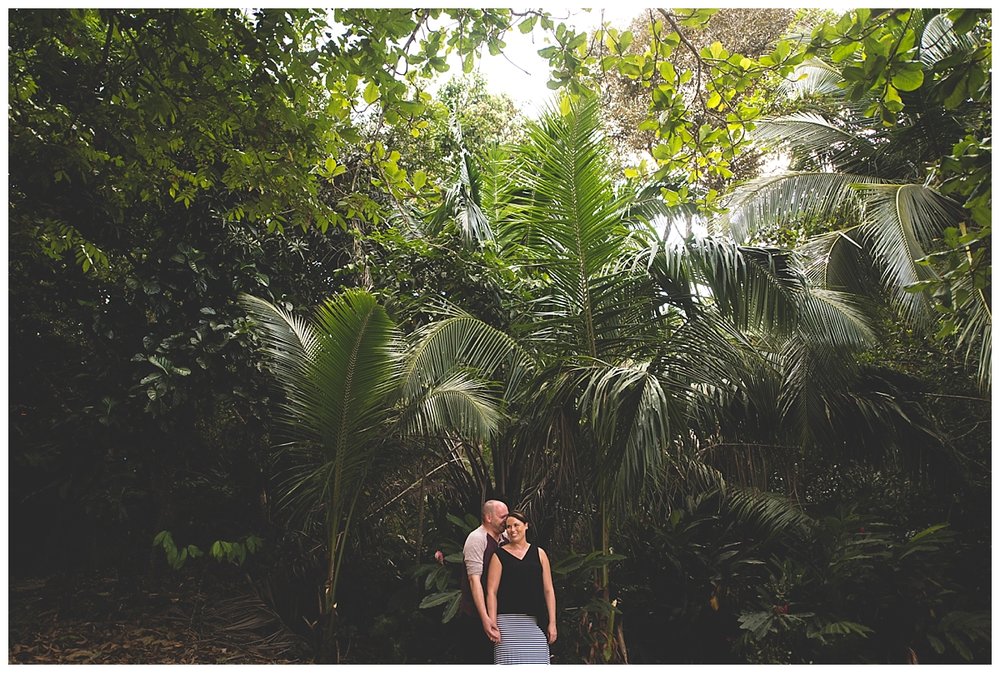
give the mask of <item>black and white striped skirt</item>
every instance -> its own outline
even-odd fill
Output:
[[[497,619],[501,637],[500,642],[494,645],[494,664],[550,664],[549,649],[546,636],[539,627],[535,617],[522,614],[498,614]]]

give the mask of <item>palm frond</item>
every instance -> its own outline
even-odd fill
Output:
[[[494,238],[493,229],[480,204],[479,173],[472,155],[463,149],[460,160],[459,175],[456,181],[446,192],[441,204],[433,211],[429,223],[433,230],[439,230],[446,222],[454,222],[463,243],[470,247],[474,247]]]
[[[580,339],[591,344],[594,339],[591,311],[591,280],[619,258],[621,235],[626,233],[622,220],[624,199],[615,195],[607,170],[596,100],[587,100],[576,106],[570,115],[564,117],[552,109],[540,121],[529,128],[529,140],[520,154],[521,166],[516,178],[526,191],[515,197],[506,237],[523,243],[527,262],[542,268],[551,280],[551,288],[574,307],[573,313],[581,328]]]
[[[774,537],[787,533],[805,533],[816,522],[795,503],[789,499],[774,493],[743,488],[731,487],[726,494],[726,501],[731,510],[740,520],[755,526],[769,537]]]
[[[295,315],[262,299],[247,294],[243,294],[238,298],[248,313],[267,333],[267,337],[264,341],[264,351],[269,357],[269,364],[279,382],[293,381],[305,375],[308,371],[308,364],[319,350],[319,338],[311,326],[304,318]],[[286,388],[286,394],[295,395],[296,387]]]
[[[655,180],[641,183],[621,193],[625,200],[623,211],[623,218],[627,221],[636,225],[648,225],[653,222],[699,216],[697,205],[687,202],[673,206],[668,206],[662,196],[661,190],[665,187],[671,186],[662,181]],[[655,228],[649,227],[645,231],[655,231]]]
[[[739,242],[745,242],[759,232],[807,217],[830,219],[836,217],[848,222],[858,217],[859,207],[855,185],[882,184],[881,180],[866,175],[830,172],[787,172],[755,179],[736,188],[728,200],[726,213],[714,223],[717,229],[730,233]]]
[[[896,304],[908,319],[919,322],[929,315],[929,305],[926,297],[919,293],[909,293],[904,290],[909,285],[936,277],[930,266],[920,265],[915,261],[926,256],[925,246],[946,227],[956,224],[961,215],[961,209],[950,200],[924,185],[867,185],[857,188],[864,201],[864,226],[861,233],[880,269],[884,283],[893,294]]]
[[[754,139],[761,144],[785,148],[801,159],[809,157],[814,159],[812,163],[817,168],[829,165],[836,167],[839,171],[854,172],[868,167],[872,158],[877,154],[878,149],[869,138],[849,131],[834,124],[819,114],[807,112],[798,112],[789,115],[761,120],[756,126],[753,132]]]
[[[461,373],[455,373],[427,389],[404,414],[401,424],[407,435],[422,437],[442,436],[454,432],[464,439],[475,441],[489,441],[494,437],[502,416],[499,410],[500,400],[495,387]]]
[[[968,54],[975,50],[977,44],[969,34],[958,35],[954,30],[953,25],[946,13],[940,13],[931,18],[926,24],[921,35],[919,55],[921,63],[928,67],[932,67],[941,61],[956,53]]]
[[[992,316],[988,298],[989,292],[975,286],[973,273],[961,275],[952,285],[952,296],[958,298],[954,320],[956,337],[955,346],[957,350],[964,350],[966,364],[970,361],[977,363],[977,380],[980,390],[986,392],[991,391],[991,328]]]
[[[804,446],[815,446],[818,439],[828,435],[823,430],[831,420],[830,408],[825,396],[828,391],[842,389],[855,373],[857,368],[856,364],[843,349],[831,348],[827,345],[818,345],[799,338],[786,340],[778,354],[778,367],[781,374],[781,388],[776,402],[786,437],[791,442]]]
[[[799,303],[803,329],[800,333],[803,338],[837,347],[864,347],[874,342],[875,338],[870,318],[859,302],[858,295],[821,288],[811,288],[804,295]]]
[[[723,315],[731,319],[738,329],[754,328],[789,332],[797,326],[800,298],[806,290],[805,277],[797,267],[797,262],[789,251],[776,248],[741,246],[728,240],[709,237],[689,242],[685,245],[664,248],[649,262],[649,272],[664,292],[681,300],[675,303],[689,311],[693,310],[693,297],[708,290],[708,300]]]
[[[841,95],[844,90],[840,85],[843,81],[843,77],[838,69],[820,59],[811,58],[796,67],[792,73],[779,85],[779,91],[792,100],[814,96],[834,96]]]
[[[297,513],[309,514],[317,503],[326,503],[333,509],[326,513],[336,521],[349,510],[369,462],[374,445],[382,438],[379,430],[386,417],[386,401],[397,380],[399,336],[395,326],[371,294],[363,290],[349,290],[318,307],[311,325],[260,299],[243,295],[241,301],[257,322],[269,364],[287,396],[276,415],[289,442],[285,449],[294,455],[285,478],[281,503]]]
[[[609,365],[594,363],[581,373],[585,384],[580,400],[580,407],[593,428],[594,434],[600,446],[604,447],[599,464],[599,484],[604,496],[610,499],[640,492],[646,483],[646,475],[658,472],[670,431],[671,407],[676,403],[646,362],[627,365]]]
[[[372,294],[364,290],[352,289],[332,298],[316,310],[316,329],[322,336],[322,345],[313,364],[313,385],[317,393],[316,405],[298,420],[321,428],[324,444],[331,453],[336,453],[356,440],[359,433],[377,425],[384,417],[384,403],[390,391],[397,385],[400,363],[399,349],[402,341],[396,326]]]
[[[493,234],[502,250],[511,243],[503,238],[504,230],[501,225],[509,216],[509,207],[511,195],[516,189],[514,178],[514,162],[507,147],[493,145],[481,152],[475,154],[479,184],[478,194],[480,206],[485,217],[491,225]]]
[[[807,239],[798,249],[801,259],[805,260],[804,273],[813,285],[830,288],[854,288],[854,280],[858,278],[865,266],[859,263],[859,258],[868,254],[857,239],[861,239],[858,232],[860,224],[853,227],[847,227],[818,234]]]
[[[487,378],[505,379],[508,395],[512,397],[519,384],[532,366],[530,354],[512,337],[479,319],[455,307],[443,307],[446,317],[423,326],[413,335],[402,376],[402,394],[409,398],[417,396],[422,388],[443,380],[459,367],[471,367]]]

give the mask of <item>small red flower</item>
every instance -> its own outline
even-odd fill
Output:
[[[444,565],[445,559],[443,552],[441,550],[437,550],[434,555],[436,562],[440,565]]]

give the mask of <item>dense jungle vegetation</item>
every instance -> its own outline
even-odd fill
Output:
[[[8,12],[8,350],[10,661],[255,661],[377,663],[454,662],[461,545],[485,498],[501,498],[533,517],[531,535],[552,557],[560,616],[557,663],[989,663],[991,654],[991,12],[987,10],[642,10],[630,25],[581,32],[552,12],[496,9],[201,10],[13,9]],[[553,95],[542,113],[527,115],[476,72],[477,60],[520,32],[536,36]],[[169,638],[135,629],[169,617],[185,627]]]

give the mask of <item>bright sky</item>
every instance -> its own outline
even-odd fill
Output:
[[[537,55],[537,51],[550,44],[540,27],[536,26],[532,33],[524,35],[516,27],[507,32],[504,38],[506,45],[502,55],[492,56],[484,48],[482,57],[477,59],[476,66],[486,80],[493,93],[506,94],[516,103],[525,114],[532,116],[543,108],[556,93],[545,85],[548,80],[548,61]],[[588,11],[576,8],[548,9],[556,24],[563,22],[579,31],[583,30],[592,31],[600,25],[602,12],[605,22],[624,30],[640,10],[640,6],[623,3],[615,8],[596,8]],[[442,83],[462,74],[459,58],[455,57],[449,61],[451,69],[442,75]]]

